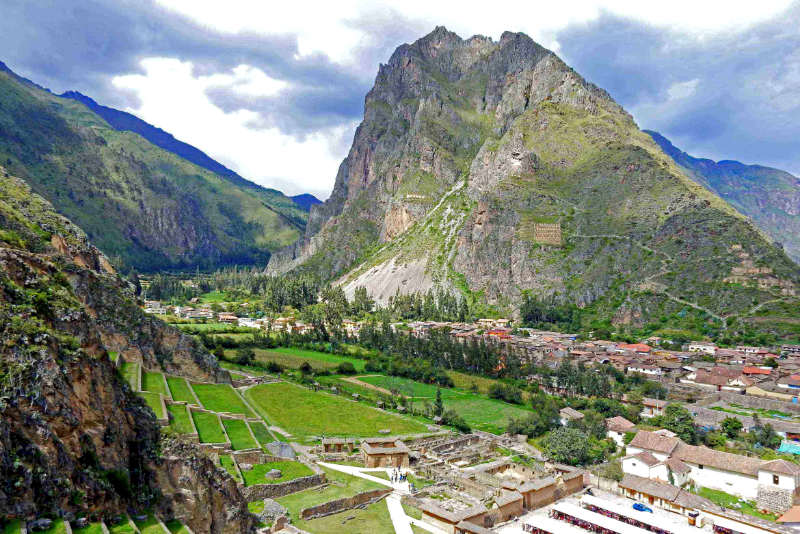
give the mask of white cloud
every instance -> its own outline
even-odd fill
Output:
[[[677,100],[690,97],[695,93],[699,80],[696,78],[691,80],[672,84],[667,90],[668,100]]]
[[[245,177],[265,186],[278,188],[289,194],[311,192],[323,198],[328,197],[336,170],[343,156],[339,151],[333,154],[330,148],[342,144],[335,142],[343,136],[351,136],[356,124],[347,124],[319,131],[307,136],[302,142],[275,129],[253,129],[248,125],[258,117],[253,112],[242,110],[226,113],[214,105],[205,94],[209,87],[229,86],[235,90],[261,95],[274,94],[282,88],[280,80],[273,80],[257,69],[241,65],[229,73],[200,76],[193,75],[191,63],[171,58],[146,58],[140,63],[146,74],[118,76],[112,80],[116,87],[135,92],[141,103],[140,107],[128,111],[170,132],[177,138],[196,146]]]
[[[488,10],[485,4],[452,0],[407,0],[403,3],[365,0],[270,2],[259,0],[157,0],[161,5],[209,28],[232,34],[248,32],[264,35],[296,35],[299,55],[324,54],[333,61],[371,78],[378,65],[360,65],[359,46],[373,46],[368,28],[351,22],[360,17],[367,21],[378,14],[408,18],[433,27],[441,24],[465,37],[478,33],[498,38],[503,31],[524,31],[542,44],[558,51],[557,32],[569,25],[591,22],[606,12],[625,16],[657,26],[680,29],[695,40],[717,32],[731,32],[768,18],[787,8],[791,0],[762,0],[758,3],[711,0],[675,0],[669,3],[634,0],[563,0],[557,3],[537,1],[524,4],[509,0],[496,0]],[[142,62],[146,74],[115,77],[116,86],[134,91],[142,105],[131,111],[203,150],[251,180],[293,193],[307,190],[326,198],[332,188],[338,166],[350,145],[341,141],[352,138],[355,122],[321,129],[301,139],[281,134],[277,129],[259,129],[256,114],[243,110],[224,112],[207,99],[206,89],[227,87],[243,96],[255,98],[279,94],[287,85],[246,64],[229,71],[208,76],[194,76],[190,63],[164,58],[149,58]],[[697,87],[698,79],[673,84],[668,91],[669,100],[689,97]],[[661,103],[640,104],[659,108]]]

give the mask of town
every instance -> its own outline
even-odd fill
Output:
[[[586,531],[625,534],[642,532],[683,533],[703,531],[746,534],[800,532],[800,436],[800,345],[718,347],[712,342],[688,342],[679,347],[671,340],[653,337],[632,343],[580,339],[576,335],[518,327],[502,319],[480,319],[472,323],[417,321],[392,323],[391,329],[422,340],[441,332],[461,343],[481,341],[498,350],[501,367],[518,358],[528,388],[550,398],[572,399],[557,411],[557,420],[543,439],[512,432],[512,426],[485,425],[467,413],[467,429],[457,430],[431,403],[445,391],[443,407],[460,407],[453,397],[460,388],[488,394],[496,384],[488,385],[485,393],[463,376],[452,390],[371,372],[353,358],[287,347],[267,351],[248,363],[222,362],[234,379],[233,388],[248,414],[216,413],[197,392],[202,385],[188,384],[196,393],[178,401],[172,389],[175,377],[167,377],[162,422],[168,429],[176,424],[171,414],[178,409],[191,434],[236,477],[268,532],[315,532],[324,521],[376,521],[376,508],[383,505],[394,532],[473,533],[577,533]],[[566,365],[581,369],[607,368],[648,385],[647,389],[607,395],[627,411],[600,420],[602,437],[615,450],[599,459],[574,462],[543,443],[560,429],[587,429],[597,414],[592,396],[562,383],[557,374]],[[313,339],[314,327],[289,316],[251,318],[198,303],[170,308],[157,301],[146,301],[145,312],[185,320],[187,329],[202,323],[223,337],[227,324],[240,336],[249,330]],[[200,413],[213,413],[228,430],[228,417],[247,422],[253,447],[241,449],[232,437],[211,444],[197,425]],[[322,413],[311,414],[298,407],[286,415],[288,400],[267,399],[254,391],[283,387],[298,404],[336,404],[320,409],[332,419],[312,430],[291,417],[318,419]],[[389,422],[354,431],[352,418],[369,418],[362,410],[404,420],[425,418],[422,428],[396,428]],[[347,478],[363,492],[335,492],[336,499],[324,502],[323,494]],[[341,324],[346,339],[357,340],[366,322],[345,319]],[[504,412],[522,412],[519,405],[500,395],[489,394]],[[740,443],[762,433],[770,436],[747,451]],[[690,431],[674,426],[682,414],[689,419]],[[304,467],[281,469],[282,462],[294,462]],[[306,474],[284,482],[287,471]],[[353,371],[346,371],[341,362],[355,362]],[[254,473],[277,480],[258,481]]]

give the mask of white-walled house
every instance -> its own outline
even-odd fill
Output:
[[[713,343],[701,342],[691,342],[687,348],[688,352],[698,352],[708,354],[714,356],[718,347]]]
[[[626,449],[627,456],[622,461],[623,472],[664,482],[671,470],[674,483],[679,485],[690,481],[699,486],[722,491],[749,500],[756,500],[759,507],[780,513],[791,507],[800,494],[800,466],[783,460],[768,461],[686,444],[677,437],[666,437],[653,432],[639,431]],[[651,457],[661,463],[652,462]]]
[[[606,436],[611,439],[620,447],[624,447],[624,438],[626,433],[634,431],[635,427],[634,423],[621,416],[616,416],[605,419],[606,431],[607,429]]]
[[[660,367],[656,366],[638,363],[633,363],[635,364],[630,364],[627,368],[627,373],[637,373],[650,376],[658,376],[662,375],[662,371]]]

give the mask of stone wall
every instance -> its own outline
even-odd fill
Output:
[[[343,498],[324,503],[301,510],[299,517],[304,520],[313,519],[330,515],[364,505],[371,504],[380,500],[392,492],[389,488],[363,492],[351,497]]]
[[[241,491],[247,501],[250,502],[267,498],[277,498],[294,493],[316,486],[320,485],[326,482],[326,478],[324,474],[316,474],[281,483],[273,484],[261,484],[242,488]]]
[[[721,401],[729,404],[734,403],[750,408],[782,411],[792,413],[800,413],[800,403],[785,402],[768,398],[750,395],[744,395],[727,392],[717,392],[697,403],[701,405],[707,406],[715,403]]]
[[[791,490],[774,487],[759,485],[757,499],[757,504],[760,509],[764,509],[774,513],[782,513],[792,507],[795,499],[795,495]]]

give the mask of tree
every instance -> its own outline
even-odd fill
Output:
[[[697,433],[692,416],[687,409],[680,405],[674,404],[669,404],[665,409],[663,415],[657,418],[657,421],[665,428],[675,433],[684,441],[690,444],[697,444]]]
[[[235,362],[244,365],[248,365],[252,363],[255,357],[255,351],[251,348],[241,348],[237,349],[236,353],[236,357]]]
[[[581,465],[586,463],[589,457],[589,448],[590,446],[588,436],[583,432],[575,428],[563,427],[554,430],[541,442],[545,453],[550,460],[558,463],[562,463],[570,465]]]
[[[313,369],[309,362],[306,361],[301,364],[299,368],[300,372],[304,375],[309,374],[313,372]]]
[[[737,437],[743,428],[743,424],[739,419],[732,417],[727,417],[720,423],[720,427],[727,437],[733,439]]]
[[[443,403],[441,395],[441,389],[437,388],[435,400],[434,405],[434,416],[442,416],[444,409]]]
[[[341,362],[337,367],[337,373],[345,375],[353,375],[357,372],[354,366],[351,362]]]

